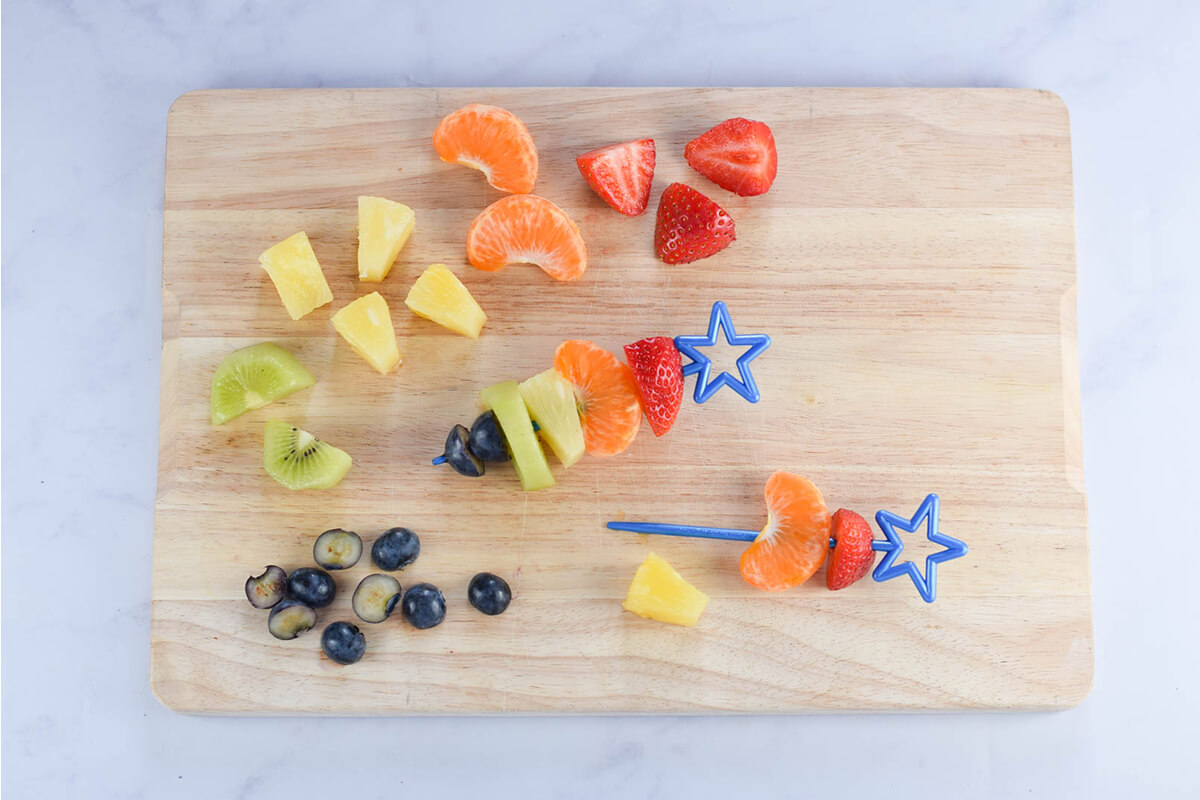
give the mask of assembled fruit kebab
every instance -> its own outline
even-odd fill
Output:
[[[638,372],[589,341],[571,340],[562,343],[554,353],[554,367],[517,384],[513,380],[487,388],[480,395],[480,405],[489,410],[472,424],[471,430],[456,424],[447,438],[444,452],[433,463],[446,463],[467,477],[482,477],[485,463],[512,460],[524,489],[530,491],[556,485],[537,437],[543,439],[565,468],[575,464],[584,453],[602,457],[617,455],[627,449],[637,435],[644,410],[650,419],[656,436],[664,435],[674,423],[682,398],[683,372],[679,352],[668,337],[641,340],[625,348]]]
[[[694,398],[700,404],[725,385],[753,403],[760,397],[748,364],[771,344],[768,335],[737,336],[724,303],[714,303],[707,336],[648,337],[623,347],[627,364],[591,341],[567,340],[556,349],[550,368],[522,381],[504,381],[483,389],[478,399],[482,411],[469,426],[453,425],[434,464],[446,463],[463,476],[483,477],[488,463],[512,462],[523,489],[533,491],[556,485],[542,444],[568,469],[586,454],[605,458],[622,453],[634,442],[644,414],[655,436],[668,434],[681,409],[685,376],[698,373]],[[965,554],[963,543],[936,532],[937,498],[932,494],[910,524],[884,510],[876,515],[887,541],[875,540],[865,518],[843,508],[830,515],[818,489],[804,477],[776,471],[766,484],[767,522],[762,532],[646,523],[608,523],[614,529],[750,541],[740,560],[741,576],[755,588],[776,592],[804,583],[827,561],[826,584],[831,591],[846,588],[870,572],[877,549],[888,552],[875,574],[876,581],[909,573],[925,600],[933,601],[936,563]],[[557,281],[577,281],[588,268],[587,248],[578,227],[559,206],[533,193],[540,165],[536,146],[524,122],[504,109],[474,103],[446,115],[432,135],[440,159],[480,170],[492,187],[509,194],[481,210],[469,227],[465,245],[467,261],[478,270],[495,271],[516,262],[534,264]],[[275,565],[245,583],[251,605],[270,610],[268,630],[279,639],[293,639],[317,624],[317,610],[331,603],[337,588],[330,572],[354,567],[364,547],[356,533],[334,528],[315,541],[312,556],[321,569],[300,568],[289,575]],[[683,153],[689,166],[723,189],[747,198],[767,193],[775,180],[778,160],[772,130],[762,122],[733,117],[688,143]],[[389,573],[412,564],[420,553],[420,538],[406,528],[394,528],[379,536],[370,550],[373,564],[386,572],[365,575],[355,589],[351,608],[364,623],[383,623],[398,607],[414,629],[437,626],[445,617],[446,599],[438,587],[420,582],[405,591]],[[314,378],[294,356],[276,344],[264,343],[230,353],[213,374],[210,417],[216,426],[314,384]],[[674,181],[661,193],[652,246],[658,258],[670,265],[691,263],[722,251],[736,239],[734,220],[726,210],[691,186]],[[621,214],[637,217],[648,208],[657,158],[655,140],[645,138],[602,147],[579,155],[575,161],[584,180],[604,202]],[[273,418],[265,424],[263,463],[267,474],[291,490],[334,487],[353,465],[349,454],[288,423]],[[302,230],[263,252],[260,260],[290,317],[296,321],[334,299],[307,235]],[[383,282],[416,226],[416,215],[410,207],[383,197],[358,197],[358,279],[367,282]],[[710,600],[662,559],[651,553],[638,569],[622,606],[637,615],[685,626],[695,626]],[[488,317],[459,278],[444,264],[431,264],[416,280],[404,301],[413,313],[472,339],[479,337]],[[403,363],[389,309],[383,296],[375,291],[349,302],[330,317],[335,331],[374,369],[385,376]],[[893,565],[903,547],[894,528],[913,531],[921,518],[930,520],[930,538],[948,548],[928,561],[925,580],[911,563]],[[364,656],[367,638],[354,624],[336,620],[321,635],[322,650],[333,662],[350,665]],[[508,583],[492,573],[480,573],[469,582],[468,601],[486,615],[503,613],[512,598]],[[712,379],[710,360],[697,349],[714,345],[721,329],[730,344],[749,347],[737,362],[740,379],[724,371]]]
[[[791,588],[807,580],[827,560],[826,587],[831,590],[844,589],[869,573],[877,550],[886,554],[874,571],[873,580],[881,582],[908,575],[924,601],[931,604],[936,598],[936,565],[968,554],[967,544],[938,530],[940,499],[935,493],[927,496],[911,520],[882,509],[875,518],[886,539],[875,540],[865,520],[856,513],[840,508],[831,518],[820,492],[807,478],[781,471],[772,474],[765,489],[768,512],[767,524],[761,531],[645,522],[609,522],[607,527],[614,530],[752,542],[740,558],[741,575],[748,583],[763,590],[778,591]],[[929,539],[945,549],[927,556],[924,575],[911,560],[895,564],[904,547],[895,529],[913,533],[925,522]],[[659,607],[673,608],[671,598],[679,595],[669,582],[658,582],[650,591],[659,593]]]
[[[751,402],[758,402],[760,393],[747,365],[770,345],[770,337],[763,335],[737,335],[725,303],[718,301],[713,307],[706,336],[650,337],[623,347],[629,364],[622,364],[616,356],[590,342],[579,340],[564,341],[555,351],[553,368],[526,380],[517,387],[527,413],[514,412],[492,417],[480,416],[469,431],[460,424],[451,429],[442,455],[433,460],[434,465],[448,463],[464,476],[479,477],[485,473],[484,462],[504,462],[510,454],[519,475],[537,473],[538,481],[522,480],[523,489],[532,490],[555,485],[534,432],[540,436],[567,468],[578,461],[583,453],[602,457],[620,454],[634,441],[644,413],[657,437],[666,434],[674,424],[682,403],[684,377],[698,372],[695,400],[701,404],[726,385]],[[749,348],[737,361],[741,380],[725,372],[711,377],[711,362],[698,348],[716,345],[717,334],[723,330],[730,345],[744,345]],[[488,421],[489,443],[501,443],[486,454],[476,446],[476,429]],[[480,404],[487,409],[506,383],[484,390]],[[681,350],[692,362],[683,367]],[[520,448],[514,448],[512,440],[520,441]]]

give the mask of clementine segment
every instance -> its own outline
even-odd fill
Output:
[[[491,186],[502,191],[520,194],[533,192],[538,170],[538,155],[531,136],[522,121],[509,111],[489,105],[469,104],[444,117],[433,135],[433,144],[442,160],[474,168],[483,172]]]
[[[578,399],[586,453],[595,456],[611,456],[624,451],[632,443],[639,429],[642,413],[633,372],[613,354],[588,341],[570,340],[562,343],[555,352],[554,369],[574,386]]]
[[[769,591],[781,591],[802,583],[818,570],[824,561],[829,547],[831,517],[818,488],[804,477],[779,470],[771,475],[766,485],[765,494],[768,510],[768,522],[762,532],[741,556],[740,568],[743,579],[757,588]]]
[[[485,271],[496,271],[512,263],[533,263],[558,281],[570,281],[579,278],[587,268],[587,254],[583,240],[576,226],[558,206],[536,195],[513,195],[500,199],[482,211],[472,223],[467,236],[467,255],[472,266]]]

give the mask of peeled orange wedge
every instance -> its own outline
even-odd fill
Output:
[[[536,195],[513,195],[496,201],[477,216],[470,227],[467,239],[467,253],[470,263],[482,271],[497,271],[511,263],[533,263],[558,281],[571,281],[581,277],[587,267],[587,254],[583,239],[574,223],[557,205]]]
[[[609,352],[588,341],[570,340],[564,342],[557,348],[554,359],[554,369],[575,387],[583,431],[586,453],[595,456],[609,456],[621,453],[632,443],[639,429],[642,413],[636,382],[631,369]]]
[[[483,172],[491,186],[502,191],[518,194],[533,192],[538,170],[538,155],[531,136],[522,121],[509,111],[493,106],[478,104],[469,104],[444,117],[433,135],[433,144],[442,160],[474,168]]]
[[[744,579],[757,588],[769,591],[781,591],[798,585],[815,573],[825,560],[829,547],[831,516],[817,487],[804,477],[779,470],[771,475],[766,485],[765,494],[768,510],[768,521],[763,530],[741,557],[740,570]]]

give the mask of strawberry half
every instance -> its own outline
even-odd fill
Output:
[[[656,159],[654,139],[643,139],[600,148],[576,157],[578,168],[591,188],[611,207],[623,214],[633,216],[642,214],[648,206]]]
[[[742,196],[762,195],[771,188],[777,174],[777,153],[772,132],[765,123],[745,119],[738,117],[722,122],[686,145],[685,158],[691,167],[721,187]]]
[[[664,191],[658,208],[655,230],[655,249],[659,258],[669,264],[686,263],[710,256],[726,247],[736,238],[734,221],[726,211],[701,193],[683,183],[672,183]]]
[[[650,337],[624,347],[627,361],[634,375],[644,413],[656,436],[662,436],[672,427],[681,405],[683,394],[683,379],[681,355],[670,337]]]
[[[832,515],[830,536],[836,543],[829,556],[826,569],[826,581],[828,590],[838,590],[847,587],[864,577],[872,568],[875,558],[875,552],[872,548],[873,534],[867,522],[860,514],[844,509],[839,509]]]

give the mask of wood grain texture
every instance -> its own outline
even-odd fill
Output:
[[[202,91],[180,97],[169,114],[164,225],[162,408],[153,587],[152,685],[165,705],[188,712],[279,713],[678,712],[1057,708],[1077,703],[1090,689],[1093,655],[1086,516],[1080,452],[1072,177],[1067,109],[1052,93],[1012,90],[708,89]],[[508,467],[474,481],[428,466],[451,423],[471,421],[481,387],[544,370],[564,338],[588,338],[613,350],[644,336],[703,332],[715,299],[726,300],[740,331],[771,333],[775,344],[753,366],[764,400],[752,406],[726,390],[701,407],[687,399],[674,431],[659,440],[644,429],[627,453],[556,470],[557,488],[526,495]],[[764,521],[763,484],[778,467],[810,476],[832,507],[911,513],[930,490],[942,495],[942,528],[968,542],[972,552],[940,569],[938,603],[926,606],[905,579],[827,592],[822,575],[786,594],[761,594],[739,579],[737,543],[656,539],[605,531],[603,522],[624,517],[757,528]],[[446,624],[417,633],[396,619],[366,628],[368,656],[352,669],[322,658],[317,635],[278,643],[243,597],[243,579],[269,562],[291,569],[310,563],[313,537],[331,526],[355,529],[367,538],[400,523],[420,532],[424,551],[401,582],[434,581],[448,593]],[[583,280],[562,286],[530,266],[483,274],[465,263],[464,234],[476,213],[498,197],[475,171],[439,162],[429,140],[440,116],[472,100],[505,106],[526,120],[542,157],[537,192],[564,206],[586,236],[591,264]],[[586,186],[573,163],[577,152],[639,135],[659,143],[654,199],[671,180],[687,181],[720,202],[737,221],[738,241],[715,257],[691,265],[665,266],[652,255],[653,210],[633,220],[610,211]],[[389,377],[375,374],[335,336],[332,312],[377,285],[358,285],[355,269],[356,196],[375,193],[411,205],[417,229],[380,290],[392,306],[405,364]],[[318,385],[215,429],[208,424],[208,384],[215,365],[232,349],[268,339],[292,349],[317,377]],[[735,114],[767,121],[775,131],[781,167],[771,193],[737,199],[692,172],[681,157],[686,141]],[[261,425],[271,415],[291,420],[352,453],[356,464],[339,488],[290,494],[261,471]],[[619,607],[633,571],[651,547],[713,598],[697,629],[679,629],[636,618]],[[334,304],[291,322],[256,259],[263,248],[306,229],[334,293]],[[464,280],[490,317],[477,343],[411,316],[401,303],[416,275],[433,261],[445,262]],[[466,581],[481,569],[507,576],[517,597],[504,617],[484,618],[465,603]],[[365,562],[338,577],[341,594],[322,620],[351,619],[349,593],[369,568]],[[922,560],[928,544],[910,536],[910,552]]]

